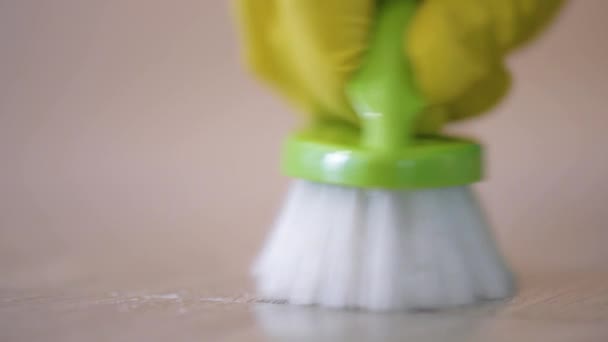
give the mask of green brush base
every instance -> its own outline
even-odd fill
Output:
[[[322,183],[365,188],[413,189],[446,187],[466,185],[481,180],[483,175],[482,148],[479,144],[463,139],[440,136],[416,137],[407,147],[393,151],[377,151],[360,145],[360,131],[356,128],[340,123],[329,124],[325,123],[293,134],[285,144],[283,160],[283,170],[288,176]]]

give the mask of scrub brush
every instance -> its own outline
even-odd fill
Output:
[[[309,126],[292,135],[284,145],[283,168],[287,175],[299,179],[292,184],[284,207],[253,269],[259,295],[262,299],[296,304],[384,311],[416,309],[437,309],[471,304],[477,301],[504,298],[513,293],[514,281],[498,250],[478,202],[470,187],[483,177],[482,147],[474,141],[442,135],[431,129],[420,129],[430,105],[418,88],[413,68],[404,56],[403,35],[421,3],[415,0],[384,0],[376,2],[372,32],[362,63],[350,76],[344,87],[345,97],[358,117],[356,121],[337,116],[317,116]],[[284,67],[278,77],[296,77]],[[278,4],[271,10],[280,11]],[[294,60],[303,58],[292,54]]]

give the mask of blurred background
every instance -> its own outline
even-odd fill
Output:
[[[241,65],[228,1],[88,0],[0,0],[0,289],[113,289],[185,286],[206,291],[228,293],[247,289],[248,267],[267,232],[289,181],[278,172],[280,142],[297,122],[292,110],[248,75]],[[478,186],[505,253],[520,275],[589,272],[608,272],[608,183],[605,178],[608,173],[608,46],[606,42],[608,2],[604,0],[572,1],[552,30],[535,45],[510,59],[516,85],[508,100],[490,116],[454,128],[482,139],[488,146],[490,178]]]

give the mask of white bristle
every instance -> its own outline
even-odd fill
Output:
[[[512,292],[512,279],[497,249],[476,198],[468,187],[459,187],[413,191],[401,190],[369,190],[321,184],[305,181],[295,181],[289,193],[285,206],[253,270],[259,294],[264,299],[307,305],[317,305],[335,308],[354,308],[382,311],[417,309],[437,309],[469,304],[480,300],[504,298]]]

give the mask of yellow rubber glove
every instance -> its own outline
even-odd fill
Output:
[[[508,91],[510,84],[510,76],[504,65],[505,58],[510,52],[535,36],[549,23],[563,3],[563,0],[424,0],[408,31],[408,44],[406,50],[417,76],[417,83],[432,107],[427,111],[426,126],[433,129],[445,122],[480,114],[496,105]]]
[[[337,118],[357,123],[358,119],[347,100],[344,91],[344,87],[352,73],[358,69],[365,51],[373,23],[375,0],[239,0],[237,4],[246,48],[246,58],[256,74],[273,85],[307,113],[318,116]]]
[[[408,44],[404,48],[404,56],[412,65],[416,75],[416,80],[429,107],[421,117],[418,131],[436,131],[446,122],[479,114],[494,106],[509,89],[510,77],[504,66],[504,59],[509,52],[534,36],[553,16],[564,0],[421,0],[419,10],[406,33]],[[359,120],[345,96],[344,89],[350,77],[361,65],[372,31],[375,6],[378,0],[237,0],[248,61],[256,73],[274,86],[306,112],[323,118],[347,120],[356,124]]]

